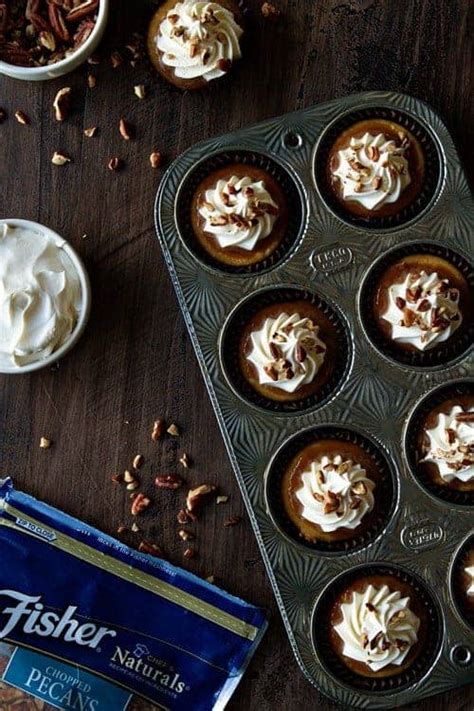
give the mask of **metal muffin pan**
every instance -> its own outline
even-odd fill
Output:
[[[438,498],[416,480],[405,451],[406,423],[429,392],[444,384],[473,380],[472,348],[446,362],[420,367],[394,362],[373,345],[365,333],[359,310],[359,288],[375,261],[397,246],[431,243],[453,251],[468,262],[472,252],[474,229],[474,204],[454,144],[444,124],[428,105],[406,95],[373,91],[336,100],[200,143],[183,154],[168,168],[158,191],[155,209],[157,232],[184,317],[269,576],[292,647],[303,673],[320,691],[343,706],[381,708],[408,703],[474,681],[474,645],[472,629],[460,615],[452,595],[450,573],[458,552],[474,530],[474,508]],[[304,431],[321,425],[352,430],[370,439],[378,447],[394,473],[394,505],[377,535],[354,550],[322,551],[306,546],[287,535],[267,507],[270,462],[285,442]],[[289,411],[268,410],[249,400],[229,381],[223,354],[225,325],[239,306],[258,291],[295,288],[315,292],[340,313],[351,334],[347,365],[342,380],[323,404]],[[319,143],[335,121],[376,111],[396,117],[401,112],[422,129],[435,149],[438,168],[433,193],[404,224],[381,224],[376,229],[349,223],[329,207],[315,179]],[[200,161],[221,161],[224,153],[252,155],[279,165],[300,195],[300,232],[282,258],[257,270],[231,272],[200,258],[182,230],[183,197]],[[312,630],[327,588],[349,571],[375,570],[380,565],[418,583],[430,604],[435,632],[419,672],[401,682],[361,685],[333,669]]]

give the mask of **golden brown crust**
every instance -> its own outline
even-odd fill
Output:
[[[273,176],[263,169],[249,165],[236,163],[211,172],[200,184],[196,190],[191,203],[191,220],[195,236],[202,248],[214,259],[222,263],[237,267],[248,266],[262,261],[269,257],[278,247],[286,235],[288,223],[288,207],[287,200],[280,186]],[[279,208],[279,212],[271,233],[265,238],[259,241],[251,252],[237,247],[221,248],[213,235],[204,231],[204,221],[199,212],[199,206],[206,190],[210,189],[221,179],[228,180],[233,176],[240,178],[248,176],[254,182],[263,181],[266,188]]]
[[[388,217],[398,214],[415,200],[422,188],[425,174],[425,163],[423,151],[418,141],[409,131],[399,124],[383,119],[368,119],[358,122],[343,131],[333,145],[330,151],[326,168],[326,177],[328,184],[339,203],[346,211],[358,217],[369,219],[373,217],[381,218]],[[338,151],[345,149],[349,146],[351,138],[361,138],[367,132],[375,135],[382,133],[389,139],[393,139],[399,144],[402,136],[406,136],[410,142],[405,154],[408,161],[411,183],[405,188],[396,203],[386,203],[376,210],[369,210],[358,202],[344,199],[342,193],[342,186],[340,181],[334,178],[333,173],[337,168],[339,161]]]
[[[329,318],[315,305],[303,300],[281,302],[262,308],[250,319],[241,336],[239,347],[239,359],[241,372],[247,381],[258,393],[267,398],[274,401],[284,402],[299,401],[315,394],[323,388],[330,378],[334,370],[336,349],[341,347],[338,336]],[[282,313],[297,313],[302,317],[310,318],[319,328],[318,337],[323,341],[327,348],[325,358],[322,366],[311,383],[304,385],[293,393],[286,392],[267,384],[260,384],[255,366],[246,357],[251,351],[250,333],[261,328],[267,317],[275,318]]]

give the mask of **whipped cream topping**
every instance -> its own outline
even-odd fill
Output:
[[[312,461],[309,469],[301,475],[302,486],[295,493],[296,497],[302,506],[302,517],[312,523],[319,525],[324,532],[332,532],[344,527],[354,530],[360,523],[365,514],[373,509],[374,503],[373,490],[376,484],[366,476],[366,471],[360,465],[349,460],[344,461],[339,454],[332,458],[324,456],[319,460]]]
[[[342,150],[338,151],[339,162],[336,170],[332,170],[333,177],[340,180],[344,200],[356,201],[366,209],[376,211],[386,204],[395,203],[403,191],[411,182],[408,163],[405,154],[409,144],[408,138],[402,133],[399,146],[394,140],[388,139],[381,133],[375,136],[366,132],[362,138],[351,138],[349,146]]]
[[[429,442],[428,452],[422,461],[430,462],[436,465],[442,479],[449,483],[455,479],[465,482],[474,481],[474,406],[466,411],[460,406],[454,406],[448,414],[439,413],[435,427],[426,431]]]
[[[364,593],[353,592],[351,601],[341,605],[343,620],[334,628],[343,641],[343,654],[351,659],[367,664],[372,670],[376,672],[391,664],[401,665],[412,647],[416,643],[420,620],[409,608],[410,598],[401,596],[399,591],[391,591],[386,584],[378,588],[370,584]]]
[[[259,241],[270,235],[278,215],[278,207],[267,190],[263,181],[253,182],[251,178],[247,176],[240,178],[233,176],[228,180],[218,180],[213,188],[206,190],[204,198],[199,208],[199,213],[204,219],[204,231],[213,234],[221,248],[236,247],[246,250],[251,251]]]
[[[158,50],[162,53],[161,58],[164,65],[173,68],[176,77],[187,80],[202,78],[207,81],[221,77],[230,69],[232,62],[241,57],[240,40],[243,30],[236,22],[233,13],[216,2],[205,2],[193,0],[186,0],[176,4],[161,23],[156,41]]]
[[[423,271],[419,273],[408,273],[403,283],[392,284],[388,290],[388,307],[382,318],[392,324],[392,340],[410,344],[421,351],[425,351],[449,339],[462,322],[462,316],[459,306],[460,293],[458,289],[450,288],[449,280],[440,278],[436,272],[429,274]]]
[[[472,566],[466,567],[464,570],[466,574],[470,577],[470,582],[467,588],[467,595],[470,596],[474,596],[474,565]]]
[[[268,384],[285,391],[292,393],[302,386],[311,383],[323,364],[326,350],[326,346],[318,337],[319,327],[310,318],[302,317],[297,313],[288,314],[284,312],[275,318],[267,318],[261,329],[250,334],[252,349],[247,358],[256,368],[260,384]]]
[[[76,324],[81,305],[81,288],[77,271],[68,256],[53,238],[41,232],[34,232],[29,228],[15,227],[4,224],[0,232],[0,367],[20,366],[43,359],[59,348],[68,339]]]

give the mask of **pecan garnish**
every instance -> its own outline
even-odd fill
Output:
[[[457,414],[456,413],[455,420],[459,422],[474,422],[474,412],[461,412]]]
[[[266,374],[272,379],[270,380],[277,381],[278,379],[278,374],[273,365],[271,364],[266,364],[263,369]]]
[[[231,69],[232,63],[229,59],[221,59],[217,62],[217,66],[219,70],[223,72],[227,72]]]
[[[307,354],[306,350],[301,344],[297,344],[295,350],[295,358],[298,363],[303,363],[306,359],[307,358]]]
[[[370,159],[376,162],[379,160],[380,156],[380,152],[378,147],[376,146],[369,146],[367,153]]]
[[[365,495],[367,492],[367,488],[364,482],[362,481],[358,481],[352,486],[352,490],[355,494],[360,495]]]
[[[28,116],[22,111],[18,109],[15,113],[15,117],[18,123],[23,124],[21,125],[26,125],[30,123]]]
[[[422,291],[420,286],[418,286],[414,288],[412,287],[407,289],[406,292],[405,297],[406,295],[406,300],[411,303],[415,303],[421,297]]]
[[[117,171],[121,169],[123,165],[123,164],[120,158],[116,157],[112,157],[109,161],[108,166],[109,170],[113,171]]]
[[[161,153],[157,151],[153,151],[150,155],[149,158],[150,164],[153,169],[157,169],[161,164],[162,160]]]
[[[406,307],[403,311],[403,325],[408,328],[412,326],[415,322],[416,318],[416,314],[410,309]]]
[[[395,303],[397,307],[401,310],[402,310],[405,308],[406,304],[406,302],[402,297],[398,296],[397,296],[395,300]]]
[[[420,312],[424,312],[428,311],[431,307],[429,300],[425,298],[418,304],[417,309]]]
[[[151,435],[151,439],[154,441],[160,440],[159,439],[163,436],[164,432],[165,424],[164,419],[160,418],[154,422],[152,431]]]
[[[119,122],[119,132],[122,137],[124,140],[129,141],[132,137],[132,133],[133,133],[131,125],[124,119],[122,117]]]
[[[375,176],[372,181],[372,187],[376,190],[380,189],[382,183],[382,179],[381,176]]]
[[[271,354],[275,360],[281,359],[282,355],[280,348],[272,341],[270,341],[269,345],[269,349]]]

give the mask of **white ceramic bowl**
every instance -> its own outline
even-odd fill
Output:
[[[81,286],[82,298],[81,309],[74,329],[65,343],[47,357],[25,365],[0,368],[0,374],[20,374],[29,373],[52,365],[70,351],[77,342],[82,334],[89,318],[91,303],[91,288],[89,278],[85,267],[81,259],[71,245],[56,233],[43,225],[32,221],[14,218],[0,220],[0,228],[3,224],[30,229],[37,232],[42,232],[54,240],[57,244],[68,256],[77,272]]]
[[[26,67],[13,65],[0,60],[0,73],[13,78],[28,81],[39,81],[56,78],[72,71],[85,62],[89,57],[97,48],[102,38],[107,22],[109,6],[109,0],[100,0],[99,8],[95,27],[88,39],[72,54],[64,59],[53,64],[39,67]]]

